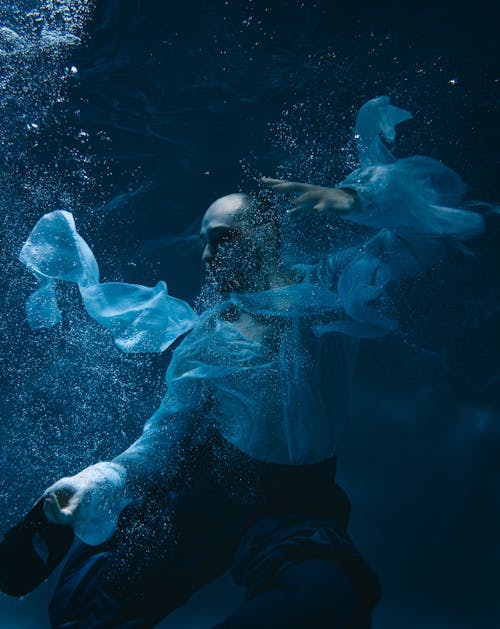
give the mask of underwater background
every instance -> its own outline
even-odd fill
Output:
[[[59,478],[117,454],[133,441],[162,397],[168,355],[122,355],[107,333],[85,315],[74,286],[58,288],[65,320],[53,328],[33,333],[25,322],[24,305],[36,282],[17,259],[22,245],[39,216],[59,208],[73,212],[79,231],[94,250],[104,281],[126,281],[151,285],[165,279],[170,293],[193,303],[203,277],[195,228],[203,212],[216,197],[238,190],[256,191],[261,174],[333,186],[357,165],[351,133],[356,112],[367,99],[388,93],[393,104],[413,112],[414,119],[398,127],[397,155],[423,154],[439,159],[457,171],[469,185],[469,198],[484,201],[487,233],[460,250],[450,247],[439,265],[406,282],[396,296],[400,322],[397,332],[383,339],[363,341],[356,374],[353,412],[339,450],[338,479],[352,501],[351,536],[382,578],[383,597],[374,614],[374,629],[489,629],[498,626],[500,549],[500,368],[499,203],[500,15],[489,3],[425,2],[409,6],[400,2],[266,1],[54,0],[0,2],[0,202],[1,206],[0,507],[2,533],[20,519],[46,487]],[[242,594],[225,576],[161,624],[161,628],[206,628],[240,602]],[[48,628],[46,610],[54,578],[21,602],[0,594],[0,628]]]

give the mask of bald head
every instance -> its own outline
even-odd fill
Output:
[[[272,243],[270,237],[261,232],[264,222],[259,202],[252,196],[241,193],[234,193],[219,198],[210,205],[203,218],[200,233],[203,249],[202,259],[206,265],[209,275],[222,292],[259,290],[267,282],[266,278],[270,269],[275,266],[272,256],[276,255],[277,243]]]
[[[249,213],[255,210],[257,203],[255,199],[249,195],[242,193],[232,193],[218,199],[211,204],[205,213],[203,218],[201,230],[203,234],[204,228],[217,224],[229,224],[234,225],[242,222]]]

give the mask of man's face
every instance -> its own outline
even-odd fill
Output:
[[[209,207],[203,218],[200,233],[200,238],[203,248],[202,259],[206,266],[209,277],[215,284],[218,290],[223,293],[232,291],[239,292],[250,291],[254,288],[256,280],[256,273],[260,267],[260,259],[256,245],[253,230],[240,219],[248,202],[246,196],[241,194],[231,194],[217,200]]]

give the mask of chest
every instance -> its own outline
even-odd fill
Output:
[[[283,322],[274,317],[265,317],[257,316],[244,312],[240,312],[237,317],[231,321],[232,325],[237,329],[239,333],[249,340],[259,343],[275,351],[278,349],[283,331]]]

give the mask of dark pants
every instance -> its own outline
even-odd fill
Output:
[[[268,584],[266,588],[255,595],[247,597],[245,605],[223,621],[216,625],[216,629],[250,629],[271,627],[275,629],[302,629],[317,628],[334,629],[348,627],[359,629],[369,629],[370,623],[369,614],[365,614],[356,624],[352,624],[358,608],[358,600],[349,579],[340,567],[328,560],[319,559],[299,562],[289,566],[277,574]]]
[[[110,629],[118,627],[125,629],[143,629],[154,627],[161,619],[186,602],[195,591],[221,574],[224,570],[220,563],[190,566],[190,571],[183,562],[168,562],[162,571],[154,570],[148,575],[142,575],[137,581],[121,578],[115,571],[114,563],[109,552],[87,547],[82,545],[76,548],[70,557],[54,595],[49,609],[52,626],[59,629]]]
[[[236,582],[248,588],[245,604],[227,619],[216,625],[217,629],[237,629],[269,627],[274,629],[331,628],[366,629],[370,627],[370,613],[378,597],[378,580],[361,558],[349,540],[324,518],[316,519],[284,516],[264,519],[249,529],[233,556],[232,569]],[[159,561],[143,562],[148,549],[136,550],[136,556],[123,557],[118,563],[112,546],[95,548],[79,544],[72,552],[50,607],[52,625],[58,629],[76,629],[149,628],[187,601],[196,590],[219,576],[231,565],[228,546],[219,540],[201,548],[176,547],[169,557],[163,553]]]
[[[216,629],[283,628],[368,629],[371,611],[379,595],[378,579],[359,555],[346,533],[349,508],[347,497],[335,483],[335,460],[304,467],[263,464],[250,460],[220,439],[198,452],[190,469],[203,470],[203,475],[185,474],[177,490],[154,496],[140,510],[129,508],[122,515],[117,532],[109,542],[96,548],[77,543],[70,555],[50,606],[50,616],[54,629],[148,629],[182,605],[200,588],[230,569],[237,584],[246,588],[246,601],[240,610],[218,625]]]
[[[126,510],[120,519],[119,528],[111,540],[98,547],[91,547],[77,541],[69,556],[49,609],[52,626],[57,628],[78,629],[146,628],[153,627],[164,617],[187,601],[195,591],[227,571],[237,544],[236,532],[220,518],[212,518],[207,504],[206,518],[201,513],[196,520],[174,510],[168,500],[157,510],[150,513],[133,509]],[[214,512],[220,511],[221,505],[213,504]]]

